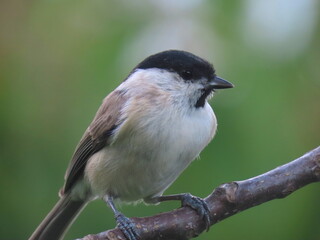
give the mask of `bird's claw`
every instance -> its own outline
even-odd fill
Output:
[[[124,216],[124,215],[120,213],[115,216],[115,218],[117,223],[117,227],[121,230],[128,240],[137,240],[141,238],[137,232],[136,226],[131,219]]]
[[[183,207],[186,206],[188,206],[195,210],[198,213],[205,223],[206,229],[206,231],[208,231],[210,227],[210,211],[207,204],[203,199],[192,195],[188,193],[187,193],[183,195],[182,200],[181,202]]]

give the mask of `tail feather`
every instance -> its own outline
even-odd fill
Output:
[[[61,197],[61,198],[54,207],[37,228],[29,239],[30,240],[58,240],[62,239],[64,235],[68,228],[75,219],[76,217],[84,207],[87,202],[79,200],[76,201],[72,200],[68,194]]]

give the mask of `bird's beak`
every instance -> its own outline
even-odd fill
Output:
[[[209,83],[210,87],[214,89],[218,89],[233,88],[234,86],[233,84],[217,76],[215,76],[215,78],[211,81]]]

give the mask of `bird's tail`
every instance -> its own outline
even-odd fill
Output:
[[[86,204],[86,202],[82,200],[72,200],[68,193],[62,197],[37,228],[29,239],[30,240],[57,240],[62,239],[64,235],[68,228]]]

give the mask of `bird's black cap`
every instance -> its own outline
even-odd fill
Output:
[[[137,65],[136,69],[143,69],[156,68],[163,69],[169,71],[175,72],[181,76],[185,80],[197,80],[202,78],[213,79],[215,76],[215,71],[213,67],[210,63],[203,59],[191,53],[185,51],[175,50],[167,50],[169,51],[164,51],[150,56]]]

